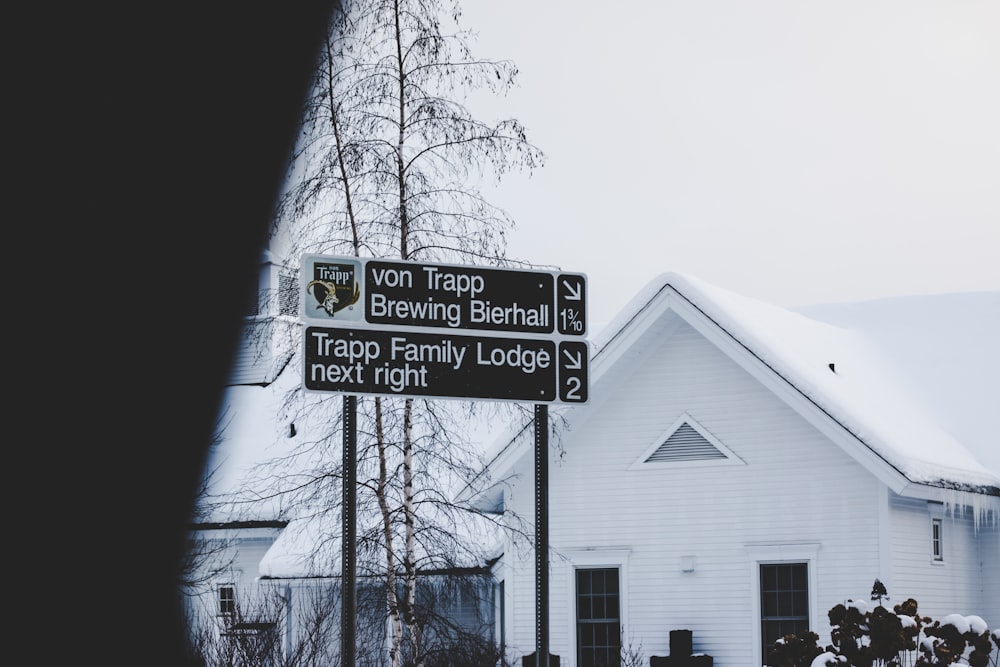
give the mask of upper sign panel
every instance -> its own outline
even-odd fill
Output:
[[[304,319],[330,326],[429,327],[452,330],[473,330],[514,334],[586,336],[586,276],[578,273],[516,270],[466,265],[423,263],[337,256],[305,255],[302,263],[300,313]]]

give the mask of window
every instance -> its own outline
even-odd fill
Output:
[[[234,614],[236,610],[235,597],[235,590],[233,586],[229,585],[223,585],[218,588],[219,614],[224,615],[230,615]]]
[[[773,646],[776,640],[788,634],[802,635],[809,627],[808,572],[807,563],[780,563],[776,564],[760,564],[760,574],[761,630],[762,664],[766,664],[767,655]]]
[[[499,647],[501,654],[500,664],[505,664],[503,659],[505,654],[506,638],[505,609],[505,580],[500,580],[496,589],[497,601],[497,617],[498,621],[497,636],[499,639]]]
[[[279,274],[279,314],[289,316],[297,316],[299,308],[298,277],[297,274]]]
[[[932,555],[934,561],[943,561],[942,528],[942,520],[939,518],[932,518]]]
[[[615,567],[576,569],[577,635],[577,664],[581,667],[619,667],[621,655],[620,638],[621,634],[619,571]]]

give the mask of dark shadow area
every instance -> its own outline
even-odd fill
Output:
[[[18,646],[41,664],[184,665],[186,644],[175,582],[176,564],[183,550],[191,507],[241,323],[255,292],[258,260],[296,131],[310,74],[335,2],[89,3],[39,6],[7,25],[21,37],[16,94],[9,98],[26,117],[7,125],[18,137],[17,175],[8,193],[26,205],[23,213],[8,218],[7,255],[18,255],[22,299],[10,310],[26,318],[11,361],[18,366],[7,414],[18,415],[18,454],[8,460],[8,483],[20,482],[8,549],[8,575],[16,571],[14,611]]]

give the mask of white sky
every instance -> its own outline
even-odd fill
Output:
[[[513,216],[519,226],[510,239],[509,256],[588,274],[590,325],[608,321],[645,283],[666,271],[681,271],[748,296],[784,306],[909,294],[1000,289],[1000,3],[993,0],[677,0],[600,2],[465,0],[463,25],[480,33],[472,48],[481,57],[513,60],[520,69],[519,87],[505,99],[489,102],[479,117],[517,117],[547,156],[547,165],[530,177],[512,174],[490,198]]]

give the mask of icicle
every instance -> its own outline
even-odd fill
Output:
[[[994,496],[951,489],[945,492],[944,507],[945,513],[957,518],[965,518],[967,511],[971,511],[974,529],[977,533],[980,528],[989,525],[994,528],[1000,527],[1000,498]]]

